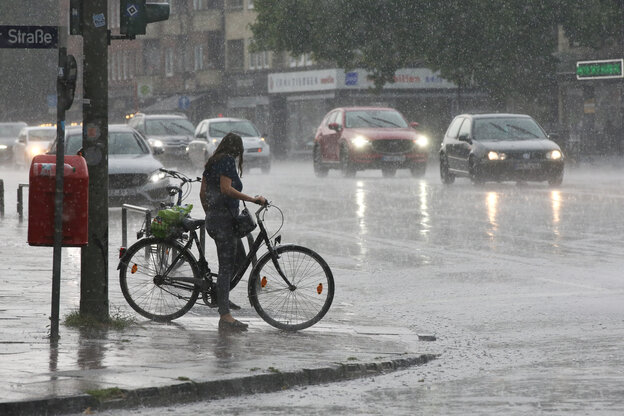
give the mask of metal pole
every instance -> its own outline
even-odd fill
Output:
[[[65,28],[59,27],[59,38],[58,63],[59,71],[57,75],[57,133],[55,191],[53,260],[52,281],[51,324],[50,338],[56,341],[59,337],[60,284],[61,274],[61,262],[63,231],[63,198],[64,176],[64,167],[65,101],[63,92],[65,87],[61,79],[62,69],[65,65],[67,56]]]
[[[0,179],[0,216],[4,217],[4,206],[5,208],[4,201],[4,183],[2,179]]]
[[[18,185],[17,194],[17,209],[19,220],[19,222],[22,222],[23,218],[23,190],[24,184],[20,184]]]
[[[108,285],[108,248],[109,244],[108,225],[109,221],[108,204],[108,51],[108,41],[107,0],[90,0],[82,2],[82,11],[81,22],[83,41],[84,70],[83,75],[83,149],[88,168],[89,179],[88,226],[89,237],[87,246],[81,248],[81,280],[80,311],[81,315],[90,315],[101,321],[109,320]]]

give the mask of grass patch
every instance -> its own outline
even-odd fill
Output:
[[[276,368],[271,366],[272,367],[268,367],[268,371],[274,373],[281,373],[281,371],[280,370]]]
[[[347,360],[348,361],[356,361],[359,359],[356,357],[350,356],[352,357],[348,357]]]
[[[183,376],[181,376],[177,377],[177,380],[180,381],[191,381],[191,379],[187,377]]]
[[[249,370],[252,372],[253,372],[261,370],[262,369],[258,367],[254,367]]]
[[[86,393],[92,396],[100,402],[118,399],[121,399],[125,397],[125,392],[117,387],[112,387],[114,388],[110,388],[95,390],[87,390]]]
[[[109,329],[122,330],[136,324],[136,319],[128,314],[118,310],[110,314],[108,318],[104,319],[88,314],[82,314],[76,310],[65,316],[63,323],[69,327],[80,328]]]

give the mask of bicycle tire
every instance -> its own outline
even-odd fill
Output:
[[[149,319],[160,322],[168,322],[181,316],[190,310],[197,300],[201,289],[192,283],[171,281],[160,275],[169,267],[179,252],[181,254],[174,268],[170,271],[169,276],[191,277],[199,278],[200,274],[196,259],[180,244],[172,240],[165,240],[153,237],[139,240],[129,248],[121,260],[119,266],[119,274],[121,290],[128,304],[141,315]]]
[[[262,319],[270,325],[282,330],[295,331],[307,328],[318,322],[328,311],[333,300],[335,287],[331,270],[323,258],[312,250],[305,247],[293,245],[288,245],[275,248],[279,257],[278,261],[281,269],[285,275],[297,289],[291,290],[279,274],[272,260],[270,253],[263,254],[252,271],[248,284],[248,293],[250,302]]]

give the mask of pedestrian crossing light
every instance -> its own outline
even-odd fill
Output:
[[[120,33],[127,36],[128,38],[133,39],[138,35],[146,34],[146,25],[151,23],[169,19],[170,9],[169,3],[160,3],[146,2],[146,0],[120,0]]]

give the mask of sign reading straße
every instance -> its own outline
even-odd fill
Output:
[[[620,78],[624,78],[623,66],[624,68],[624,59],[614,59],[610,60],[579,61],[577,61],[576,74],[578,80],[591,79],[599,79]]]
[[[57,48],[58,44],[58,28],[55,26],[0,26],[0,48],[45,49]]]

